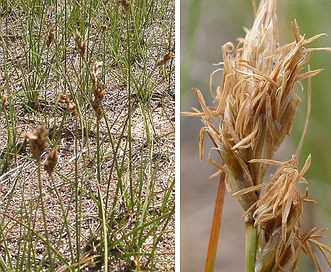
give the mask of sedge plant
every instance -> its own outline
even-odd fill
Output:
[[[308,48],[309,43],[327,34],[320,34],[310,38],[301,35],[296,20],[293,24],[294,42],[280,46],[276,10],[276,0],[261,0],[258,9],[255,8],[255,19],[251,29],[247,29],[245,38],[238,39],[238,45],[229,42],[222,46],[222,82],[215,92],[211,91],[215,105],[207,106],[201,92],[197,88],[193,90],[203,110],[194,109],[194,113],[183,113],[184,115],[200,117],[204,124],[200,134],[200,158],[202,158],[205,132],[210,137],[223,163],[222,165],[210,159],[211,163],[219,169],[215,176],[220,175],[219,185],[217,195],[208,251],[204,271],[213,271],[214,267],[225,187],[232,196],[236,197],[244,212],[246,239],[246,271],[293,271],[297,269],[299,256],[302,251],[311,258],[317,270],[321,270],[312,247],[316,246],[321,252],[331,268],[331,261],[327,254],[331,253],[331,249],[316,239],[322,237],[323,230],[314,229],[302,234],[301,223],[304,202],[314,202],[308,198],[308,188],[302,194],[299,184],[308,184],[304,176],[311,163],[311,156],[309,155],[303,166],[299,167],[300,144],[297,151],[289,160],[282,162],[273,160],[273,156],[291,130],[293,122],[300,100],[294,89],[295,85],[305,79],[309,79],[322,71],[322,69],[303,71],[310,57],[311,52],[322,50],[330,51],[330,48]],[[263,183],[268,165],[274,165],[278,167],[267,183]]]
[[[16,0],[9,2],[1,2],[0,56],[2,63],[0,98],[0,130],[3,136],[0,140],[0,215],[0,271],[81,271],[86,270],[101,271],[135,271],[174,270],[174,88],[174,1],[161,0],[151,1],[136,0],[128,1],[29,1]],[[39,139],[40,133],[49,145],[57,148],[47,155],[43,152],[32,161],[28,152],[30,144]],[[31,133],[26,132],[41,124],[43,128]]]
[[[41,156],[45,150],[47,144],[48,130],[43,126],[39,126],[33,133],[29,133],[24,136],[29,140],[31,151],[32,156],[36,161],[38,169],[38,181],[39,197],[45,234],[47,244],[51,244],[49,232],[47,224],[47,219],[45,206],[44,199],[41,170]],[[48,155],[44,165],[45,169],[48,173],[50,177],[56,165],[58,158],[56,149],[52,149]],[[50,261],[50,269],[54,269],[54,266],[51,249],[48,245],[47,250],[48,257]]]

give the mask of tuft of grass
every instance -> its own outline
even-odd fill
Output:
[[[1,137],[0,170],[1,198],[0,219],[0,271],[79,271],[83,270],[122,271],[150,271],[155,270],[174,271],[174,61],[174,1],[157,0],[147,1],[139,0],[129,1],[25,1],[0,2],[3,8],[0,18],[2,27],[0,35],[1,43],[0,58],[3,62],[1,80]],[[34,146],[27,144],[37,138],[38,132],[28,133],[41,125],[48,131],[42,150],[32,157]]]

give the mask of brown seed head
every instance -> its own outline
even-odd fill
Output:
[[[70,101],[70,99],[68,95],[63,94],[59,94],[58,100],[57,101],[58,103],[62,103],[66,104],[68,109],[70,110],[68,111],[74,111],[76,107],[76,104]]]
[[[5,108],[7,103],[7,99],[6,95],[2,94],[1,98],[0,102],[1,100],[1,109],[4,109]]]
[[[85,55],[86,47],[86,43],[83,39],[79,31],[76,28],[76,32],[74,36],[74,39],[76,43],[78,49],[81,56],[84,57]]]
[[[53,149],[48,153],[47,158],[44,164],[44,168],[50,176],[51,176],[54,169],[58,161],[58,151],[55,149]]]
[[[45,149],[47,144],[48,131],[44,126],[40,126],[32,133],[27,133],[25,136],[25,138],[29,140],[32,155],[39,163],[40,159],[40,158]]]
[[[100,26],[103,33],[107,30],[108,26],[105,24],[103,24]]]
[[[291,160],[284,162],[279,162],[271,160],[251,160],[250,163],[260,163],[278,165],[279,167],[271,178],[270,183],[257,185],[238,192],[234,195],[239,195],[265,188],[265,192],[259,199],[250,209],[255,210],[253,215],[259,235],[258,241],[257,262],[257,271],[294,271],[296,267],[300,253],[302,250],[311,257],[314,262],[317,269],[319,268],[316,258],[311,250],[307,250],[311,243],[319,244],[321,251],[325,250],[331,253],[330,248],[312,239],[321,237],[312,235],[321,231],[314,232],[314,230],[302,235],[300,233],[302,212],[303,212],[303,202],[314,202],[308,198],[308,189],[306,188],[304,195],[300,192],[298,184],[302,183],[307,184],[307,180],[303,177],[310,165],[311,161],[310,155],[299,173],[298,168],[298,157],[294,154]],[[325,255],[327,261],[331,264],[329,258]]]
[[[93,108],[96,113],[98,120],[100,120],[103,112],[101,108],[102,101],[104,97],[104,90],[105,88],[98,78],[99,74],[101,73],[102,69],[103,62],[99,61],[98,61],[93,65],[91,73],[93,84],[93,90],[94,98],[91,102],[91,104]]]
[[[227,181],[233,192],[252,186],[261,184],[268,165],[261,163],[249,164],[248,161],[254,159],[271,159],[286,136],[290,133],[295,114],[300,100],[293,90],[295,83],[303,79],[314,76],[321,71],[321,69],[302,73],[302,70],[309,59],[310,53],[315,49],[306,49],[308,44],[324,34],[307,39],[300,35],[298,26],[295,21],[293,26],[295,41],[280,48],[278,44],[278,30],[275,0],[268,1],[262,0],[259,7],[252,29],[247,31],[245,39],[241,39],[236,47],[231,43],[226,43],[222,48],[222,52],[224,63],[221,86],[217,88],[214,97],[215,107],[207,107],[200,90],[194,90],[202,108],[202,112],[195,110],[196,112],[188,115],[202,117],[205,124],[203,131],[208,133],[217,148],[222,159],[226,165]],[[246,212],[258,198],[259,192],[252,192],[244,196],[237,198]]]
[[[158,67],[159,66],[165,65],[167,62],[175,57],[175,54],[173,52],[169,52],[167,53],[163,56],[161,60],[159,60],[156,66]]]
[[[103,62],[101,61],[96,61],[93,66],[92,69],[91,73],[93,81],[94,84],[97,85],[98,79],[98,77],[102,71]]]
[[[237,46],[227,42],[222,48],[223,64],[221,84],[213,95],[215,106],[208,107],[200,91],[194,90],[202,110],[194,109],[194,113],[184,113],[184,115],[201,117],[205,125],[200,134],[200,151],[202,155],[204,134],[208,134],[215,146],[225,166],[218,166],[226,175],[227,188],[232,191],[245,211],[244,216],[247,223],[254,223],[258,233],[258,241],[255,271],[294,271],[301,250],[308,254],[314,261],[316,268],[320,271],[316,259],[310,247],[310,243],[317,245],[322,252],[331,268],[331,262],[325,252],[331,253],[331,249],[316,241],[320,232],[312,231],[303,235],[300,234],[300,222],[303,209],[303,202],[308,200],[308,189],[303,195],[298,188],[298,183],[307,183],[303,176],[308,169],[310,164],[309,156],[302,170],[298,172],[298,157],[294,155],[291,160],[281,163],[270,160],[281,144],[286,136],[290,134],[293,122],[300,99],[294,91],[294,85],[301,80],[312,77],[322,71],[321,69],[305,72],[301,72],[309,59],[311,51],[318,50],[324,50],[331,51],[330,48],[309,49],[306,45],[326,34],[321,34],[308,39],[301,35],[296,20],[293,24],[294,41],[279,48],[278,28],[276,13],[276,0],[261,0],[252,29],[247,31],[245,39],[240,39]],[[268,164],[277,164],[279,168],[272,177],[268,184],[263,184],[263,180]],[[264,187],[265,191],[260,192]]]
[[[120,5],[121,5],[125,12],[125,15],[128,16],[128,14],[130,6],[130,1],[128,0],[119,0]]]
[[[54,35],[55,30],[54,26],[51,26],[48,31],[48,35],[46,43],[47,47],[51,47],[50,46],[55,39],[55,33]]]

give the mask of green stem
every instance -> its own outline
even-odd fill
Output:
[[[102,237],[104,249],[104,257],[103,255],[104,261],[104,272],[108,272],[108,243],[107,228],[106,215],[101,188],[101,168],[100,170],[101,163],[100,152],[101,148],[100,143],[100,120],[97,120],[97,186],[98,190],[99,206],[99,214],[101,222],[102,232]]]
[[[246,235],[246,250],[245,254],[246,266],[246,272],[254,272],[255,270],[256,255],[257,245],[257,231],[255,227],[254,228],[254,224],[253,220],[248,220],[246,223],[245,227]]]
[[[81,247],[80,245],[81,241],[81,219],[82,209],[81,205],[82,201],[81,184],[79,180],[78,165],[79,154],[78,145],[78,138],[79,138],[78,134],[79,122],[76,116],[75,117],[75,130],[74,145],[75,159],[74,164],[75,166],[74,171],[75,175],[74,177],[75,199],[75,213],[76,235],[76,261],[78,265],[78,271],[82,270],[81,269],[80,265]]]
[[[49,259],[50,270],[53,271],[54,267],[54,265],[51,252],[51,247],[50,249],[51,244],[49,236],[45,209],[43,197],[42,187],[41,168],[41,164],[40,159],[41,158],[37,159],[38,169],[38,180],[39,194],[41,205],[42,214],[46,240],[47,242],[46,247]]]

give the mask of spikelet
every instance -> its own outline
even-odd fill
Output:
[[[314,234],[318,233],[322,233],[325,229],[315,231],[315,229],[302,235],[300,232],[303,207],[303,202],[315,202],[312,200],[308,199],[308,188],[306,188],[305,193],[301,194],[298,186],[300,183],[307,184],[304,175],[309,168],[311,161],[311,156],[309,155],[303,167],[299,173],[298,168],[298,157],[294,154],[291,160],[285,162],[281,162],[270,160],[251,160],[250,163],[263,163],[269,165],[275,165],[279,167],[272,176],[269,183],[257,185],[237,192],[233,196],[237,196],[265,188],[265,192],[259,199],[250,209],[254,209],[253,217],[255,221],[254,224],[258,231],[258,249],[256,259],[256,266],[255,271],[273,271],[276,269],[283,271],[294,271],[297,265],[299,256],[302,250],[311,257],[317,269],[319,268],[318,262],[311,250],[305,250],[313,244],[318,244],[321,251],[330,265],[331,261],[324,251],[331,253],[331,249],[327,246],[320,243],[313,239]],[[315,238],[319,238],[323,236],[315,236]]]
[[[128,18],[129,11],[130,5],[130,1],[128,0],[119,0],[118,3],[121,6],[125,13],[126,18]]]
[[[99,74],[101,73],[102,69],[103,62],[99,61],[98,61],[93,65],[91,73],[93,84],[93,90],[94,98],[91,102],[91,104],[97,116],[97,118],[99,121],[102,117],[103,112],[101,103],[104,97],[104,87],[103,85],[98,78]]]
[[[0,97],[0,102],[1,100],[0,104],[0,108],[1,110],[5,109],[7,102],[7,98],[5,94],[2,94]]]
[[[48,31],[47,41],[46,42],[46,46],[49,48],[51,44],[55,41],[55,33],[54,35],[55,30],[54,26],[51,26]]]
[[[76,108],[76,104],[70,101],[70,99],[68,95],[63,94],[59,94],[59,96],[57,102],[60,103],[66,104],[67,107],[69,111],[74,111]]]
[[[49,175],[50,176],[51,176],[56,165],[58,161],[58,151],[56,149],[52,149],[48,154],[46,160],[44,164],[44,168]]]
[[[39,162],[42,154],[45,150],[47,143],[48,131],[44,126],[40,126],[32,133],[27,133],[25,136],[25,138],[29,140],[30,147],[31,149],[31,153],[33,157],[34,158]]]
[[[164,65],[169,61],[175,57],[175,54],[173,52],[169,52],[167,53],[164,55],[163,55],[162,59],[158,61],[156,66],[158,67]]]
[[[85,56],[86,47],[86,43],[83,39],[79,31],[76,28],[76,32],[74,36],[74,39],[76,43],[76,45],[81,56],[82,57],[84,58]]]

